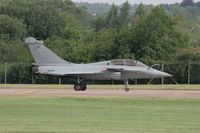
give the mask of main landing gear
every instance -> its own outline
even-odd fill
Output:
[[[128,80],[125,79],[123,80],[125,85],[124,89],[127,93],[129,91],[128,84]]]
[[[75,84],[74,85],[74,90],[77,91],[85,91],[87,88],[87,86],[85,82],[83,81],[85,80],[81,80],[79,76],[78,78],[78,82]]]

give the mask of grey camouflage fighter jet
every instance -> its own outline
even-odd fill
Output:
[[[36,74],[49,75],[61,77],[67,77],[75,79],[76,83],[74,85],[74,90],[77,91],[85,91],[87,88],[85,81],[86,80],[120,80],[124,81],[125,87],[125,91],[129,91],[128,84],[128,80],[133,79],[147,79],[156,78],[169,77],[173,75],[160,71],[157,70],[152,67],[149,67],[141,62],[136,60],[128,59],[123,59],[111,60],[100,62],[84,64],[77,64],[66,61],[62,59],[46,47],[43,45],[43,41],[39,41],[32,37],[29,37],[25,39],[25,43],[28,45],[35,62],[33,65],[33,70]]]

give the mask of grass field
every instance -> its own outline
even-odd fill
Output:
[[[130,90],[131,89],[138,90],[200,90],[200,85],[129,85]],[[23,84],[0,84],[0,88],[19,88],[36,89],[40,89],[44,88],[53,89],[73,89],[73,85],[41,85],[31,84],[27,85]],[[124,89],[124,85],[88,85],[88,89],[120,89],[120,91],[123,87]]]
[[[86,98],[56,97],[43,98],[37,97],[0,97],[0,132],[13,133],[13,132],[24,133],[30,132],[41,133],[45,132],[48,133],[60,133],[62,132],[77,133],[81,132],[86,133],[200,133],[200,100],[154,99],[142,99],[120,98]]]

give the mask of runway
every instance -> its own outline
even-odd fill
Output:
[[[200,91],[196,90],[131,90],[128,92],[123,91],[125,90],[108,90],[102,89],[104,90],[98,89],[89,89],[84,92],[76,92],[72,89],[34,89],[14,88],[1,88],[0,91],[0,96],[24,96],[43,97],[119,97],[138,98],[168,98],[187,99],[200,99]]]

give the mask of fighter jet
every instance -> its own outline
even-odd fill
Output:
[[[86,80],[120,80],[124,81],[125,87],[124,86],[125,91],[129,91],[128,85],[128,81],[131,79],[145,79],[160,78],[173,76],[169,74],[161,71],[159,71],[153,68],[154,65],[150,67],[146,65],[139,61],[130,59],[121,59],[111,60],[100,62],[91,63],[85,64],[78,64],[66,61],[59,57],[54,53],[46,47],[43,45],[43,41],[36,40],[36,39],[32,37],[29,37],[25,39],[25,43],[29,46],[30,51],[33,57],[35,62],[33,65],[33,69],[34,73],[44,75],[48,75],[62,77],[67,77],[75,79],[74,90],[77,91],[84,91],[87,89]]]

